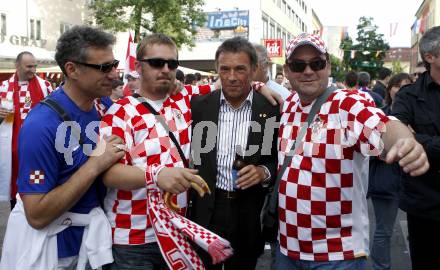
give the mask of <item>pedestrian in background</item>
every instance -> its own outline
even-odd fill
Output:
[[[399,195],[403,173],[398,163],[387,164],[384,160],[376,157],[371,157],[370,162],[369,174],[368,197],[371,198],[374,209],[375,217],[375,229],[373,239],[371,255],[374,270],[391,270],[391,265],[390,248],[394,225],[398,210],[399,200]],[[382,109],[386,115],[391,115],[395,94],[403,87],[411,83],[409,74],[405,73],[400,73],[391,77],[385,90],[385,105]]]

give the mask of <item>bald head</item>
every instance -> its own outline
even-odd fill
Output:
[[[15,64],[18,77],[20,81],[28,81],[34,77],[36,72],[37,62],[35,58],[32,53],[25,51],[17,55],[16,62]]]

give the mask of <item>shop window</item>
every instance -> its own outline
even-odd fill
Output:
[[[30,19],[30,39],[41,40],[41,28],[42,28],[41,24],[41,20],[34,19]]]
[[[7,31],[6,24],[6,14],[2,13],[0,15],[0,33],[1,35],[5,35],[7,34],[6,29]]]

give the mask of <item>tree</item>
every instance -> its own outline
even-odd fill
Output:
[[[392,63],[392,70],[394,74],[396,74],[404,72],[401,62],[402,61],[397,60],[393,60]]]
[[[159,0],[155,1],[149,0],[96,0],[90,5],[97,24],[105,29],[117,32],[133,29],[135,33],[134,41],[138,42],[142,35],[150,33],[163,33],[173,38],[179,48],[183,44],[194,45],[193,38],[196,32],[196,26],[202,26],[207,18],[201,8],[204,2],[203,0]]]
[[[373,24],[373,18],[369,17],[361,17],[357,26],[358,34],[357,32],[356,44],[354,44],[345,38],[341,43],[341,47],[344,51],[344,61],[347,66],[354,70],[369,72],[372,78],[376,78],[378,70],[383,66],[385,55],[389,49],[389,45],[384,39],[384,35],[377,32],[378,27]],[[355,56],[352,58],[351,50],[355,50]]]
[[[336,79],[336,81],[342,82],[343,80],[344,82],[345,74],[345,70],[346,70],[342,63],[338,58],[333,55],[330,55],[331,69],[331,76]]]

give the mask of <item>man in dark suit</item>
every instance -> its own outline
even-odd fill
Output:
[[[190,212],[190,218],[199,224],[211,230],[230,241],[235,255],[225,262],[225,269],[255,269],[257,260],[263,249],[264,243],[261,233],[260,213],[267,193],[267,188],[275,179],[277,155],[276,149],[277,137],[277,124],[279,117],[279,108],[270,104],[260,93],[252,90],[251,83],[257,64],[257,57],[254,47],[247,40],[237,37],[225,41],[217,50],[215,58],[216,67],[220,77],[222,88],[207,95],[193,98],[191,102],[193,124],[193,154],[195,167],[208,184],[211,190],[211,194],[202,198],[198,197],[194,192],[191,196],[192,204]],[[247,166],[238,171],[238,178],[233,177],[232,167],[238,148],[246,149],[244,160]],[[205,254],[201,254],[207,269],[221,269],[222,265],[212,265],[210,258]]]

